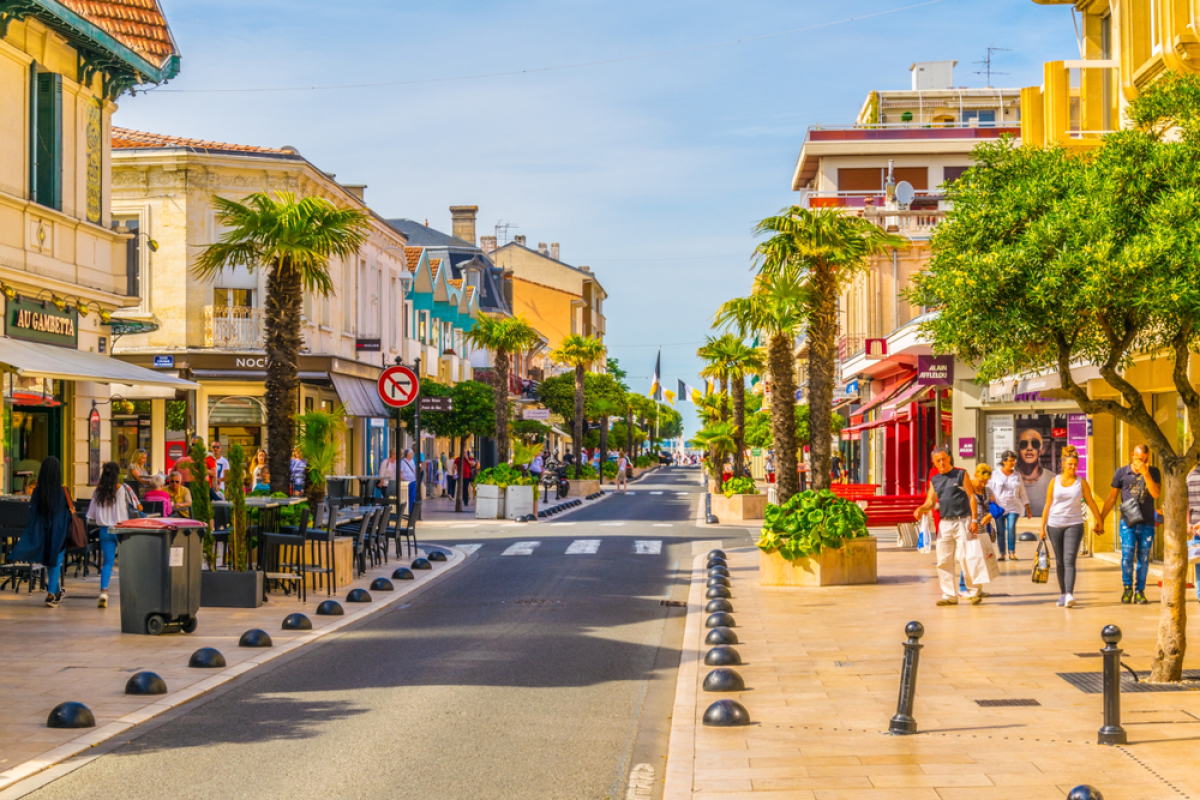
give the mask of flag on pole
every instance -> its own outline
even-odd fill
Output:
[[[651,389],[648,396],[652,399],[661,401],[662,397],[662,387],[660,383],[661,351],[661,347],[656,360],[653,376]]]
[[[699,402],[702,396],[699,390],[687,384],[681,380],[677,380],[678,386],[677,396],[683,401],[689,401],[694,404]]]
[[[714,393],[715,386],[713,379],[706,379],[704,396],[706,397]]]
[[[670,390],[664,390],[663,394],[665,395],[667,402],[673,406],[676,395],[676,393]]]

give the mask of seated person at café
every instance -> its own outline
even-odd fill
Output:
[[[182,475],[177,471],[173,471],[168,478],[168,493],[171,501],[173,515],[178,517],[191,518],[192,497],[190,491],[183,481]]]
[[[169,516],[173,513],[173,508],[170,494],[164,488],[165,480],[162,475],[154,475],[149,477],[150,488],[143,497],[143,502],[161,502],[163,505],[163,516]]]
[[[253,487],[252,491],[256,492],[263,491],[269,494],[271,490],[270,481],[270,471],[265,467],[261,467],[257,472],[258,477],[256,482]]]

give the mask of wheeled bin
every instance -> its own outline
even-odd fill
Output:
[[[195,632],[197,625],[197,613],[200,603],[202,540],[206,525],[198,521],[180,518],[147,519],[131,519],[113,528],[119,539],[120,569],[119,573],[121,629],[124,633],[158,635],[166,631]]]

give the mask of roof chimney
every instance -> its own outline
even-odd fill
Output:
[[[549,251],[546,242],[539,242],[537,248],[538,252],[544,256],[549,256]]]
[[[549,252],[551,258],[555,260],[560,260],[560,244],[556,242],[551,242]]]
[[[359,200],[365,202],[365,189],[368,187],[364,184],[343,184],[343,188]]]
[[[513,235],[513,242],[518,245],[522,247],[526,246],[526,235]]]
[[[586,265],[578,267],[579,270],[586,273],[591,273],[591,267]]]
[[[450,206],[450,211],[452,219],[452,235],[474,245],[476,241],[475,234],[475,225],[478,206],[472,205],[468,206]]]
[[[484,254],[492,254],[497,248],[497,237],[494,235],[485,235],[480,237],[480,246]]]

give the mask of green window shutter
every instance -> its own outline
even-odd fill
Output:
[[[62,210],[62,76],[57,74],[40,72],[33,75],[33,83],[35,88],[32,121],[34,140],[31,175],[33,200],[41,205]]]

